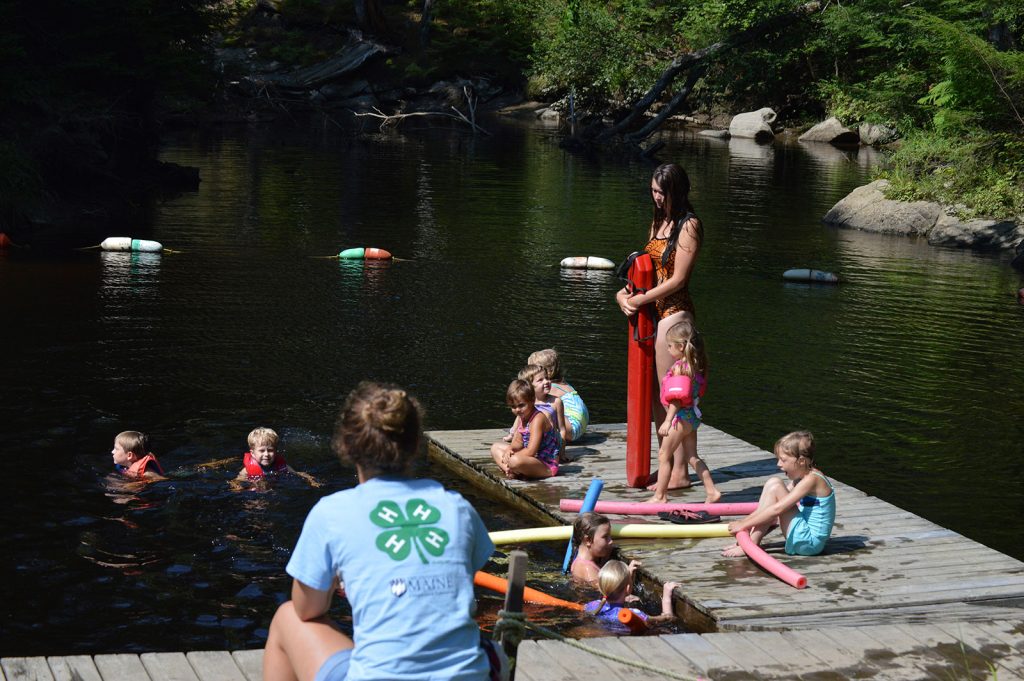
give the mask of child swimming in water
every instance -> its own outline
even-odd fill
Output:
[[[146,434],[138,431],[124,431],[115,436],[114,445],[112,451],[113,463],[116,471],[128,479],[155,481],[167,479],[157,459],[149,450],[149,439]]]
[[[288,465],[283,454],[278,451],[279,437],[274,430],[264,427],[257,427],[250,432],[247,439],[250,450],[243,455],[243,466],[235,480],[247,481],[265,480],[284,474],[294,474],[302,478],[313,487],[320,487],[321,483],[312,476],[306,473],[297,471]]]
[[[663,587],[661,607],[661,614],[650,616],[636,608],[627,608],[626,601],[632,590],[633,572],[624,562],[617,560],[609,560],[599,571],[598,585],[603,597],[585,604],[584,611],[593,616],[617,633],[629,633],[629,629],[619,621],[619,612],[624,609],[630,610],[649,627],[667,623],[675,619],[672,600],[672,595],[675,588],[680,585],[676,582],[666,582]]]
[[[614,541],[611,536],[611,523],[606,516],[593,512],[585,512],[578,515],[574,522],[572,540],[576,555],[571,565],[570,572],[573,577],[580,582],[597,587],[599,572],[614,552]],[[643,564],[632,560],[628,566],[631,573]]]
[[[792,555],[818,555],[823,551],[834,526],[836,510],[835,494],[832,484],[815,466],[815,445],[813,435],[807,431],[796,431],[779,438],[774,447],[778,468],[789,478],[785,483],[781,477],[768,478],[763,488],[757,510],[744,518],[728,525],[729,532],[734,535],[743,530],[748,530],[752,540],[759,545],[767,533],[776,526],[780,527],[786,540],[785,552]],[[745,555],[743,550],[737,543],[722,551],[722,556],[737,557]]]

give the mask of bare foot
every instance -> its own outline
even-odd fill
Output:
[[[663,496],[659,497],[660,496],[656,495],[644,501],[644,503],[667,503],[667,497]]]
[[[688,477],[684,478],[680,478],[670,475],[669,484],[667,490],[677,490],[690,488],[692,484]],[[649,491],[655,491],[657,486],[658,473],[657,471],[649,476],[646,488]]]
[[[728,547],[721,552],[721,555],[725,557],[742,557],[746,555],[742,548],[737,544],[733,544],[732,546]]]
[[[707,492],[705,502],[707,504],[717,503],[722,497],[722,493],[716,488],[712,488],[712,490]]]

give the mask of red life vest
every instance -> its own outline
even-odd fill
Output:
[[[244,467],[248,475],[249,479],[256,479],[271,475],[281,474],[287,471],[288,465],[282,453],[276,453],[275,458],[269,470],[264,468],[252,457],[251,452],[247,451],[244,455],[243,460]]]
[[[162,477],[164,473],[156,457],[151,452],[144,457],[136,461],[123,472],[128,478],[143,478],[148,467],[151,463]]]

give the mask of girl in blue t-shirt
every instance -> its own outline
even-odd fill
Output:
[[[437,481],[409,478],[410,466],[420,451],[422,417],[417,401],[398,387],[363,382],[349,395],[337,420],[332,446],[343,462],[355,464],[359,485],[322,498],[309,513],[286,570],[293,577],[292,600],[280,605],[271,623],[263,660],[264,680],[355,681],[366,679],[451,679],[477,681],[499,678],[504,668],[500,648],[482,641],[476,621],[473,576],[488,560],[495,548],[478,514],[459,494],[445,490]],[[343,591],[352,608],[353,636],[349,639],[327,616],[334,593]]]
[[[608,560],[600,570],[598,576],[598,586],[602,594],[602,599],[591,601],[585,605],[584,611],[591,615],[615,633],[637,633],[649,627],[669,622],[675,619],[672,600],[672,595],[675,588],[680,585],[676,582],[666,582],[663,587],[662,600],[662,612],[658,615],[648,615],[640,609],[627,607],[626,602],[631,593],[634,569],[619,560]],[[638,618],[643,624],[628,626],[621,619],[634,620]],[[619,618],[622,610],[628,610],[632,615],[628,618]]]

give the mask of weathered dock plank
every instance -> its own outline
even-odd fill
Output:
[[[799,592],[774,579],[746,558],[730,559],[719,555],[731,539],[673,540],[621,540],[617,542],[622,557],[643,561],[642,577],[649,586],[668,580],[679,581],[677,612],[696,631],[785,629],[827,626],[849,621],[864,625],[930,621],[929,614],[975,622],[1015,613],[1024,620],[1024,563],[835,479],[838,516],[832,539],[822,556],[804,557],[784,555],[782,537],[776,533],[765,542],[766,550],[808,578],[809,588]],[[500,429],[428,432],[430,457],[490,494],[495,494],[524,511],[524,524],[569,524],[576,515],[559,511],[559,498],[581,498],[593,477],[605,481],[602,499],[641,501],[651,493],[630,488],[625,481],[625,424],[594,425],[581,442],[567,447],[572,459],[555,478],[541,481],[505,480],[489,457],[489,446],[503,434]],[[725,501],[756,501],[766,478],[779,474],[773,454],[706,425],[699,430],[698,450],[711,469]],[[691,489],[670,493],[675,501],[703,502],[703,490],[696,482]],[[614,516],[614,522],[663,523],[652,516]]]
[[[998,679],[1018,678],[1024,654],[1010,647],[990,643],[992,638],[976,632],[976,643],[932,625],[894,625],[861,629],[840,627],[782,632],[748,632],[670,635],[659,637],[584,639],[584,645],[657,666],[687,678],[734,679],[812,679],[819,681],[864,678],[899,681],[927,679],[992,680],[994,671]],[[587,654],[556,641],[525,641],[520,647],[516,669],[539,681],[592,681],[594,666],[575,668],[574,661]],[[658,675],[614,661],[620,678],[654,680]],[[992,625],[1003,632],[1014,624],[1002,622]]]
[[[56,681],[103,681],[101,676],[91,657],[86,655],[63,657],[48,657],[47,661]]]
[[[195,651],[187,653],[188,661],[201,681],[246,681],[246,678],[229,652],[223,651]]]

